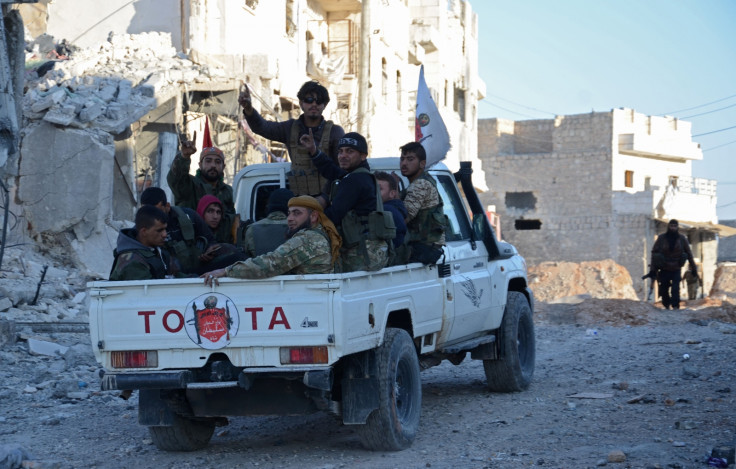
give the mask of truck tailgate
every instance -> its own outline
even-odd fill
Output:
[[[234,366],[280,367],[279,347],[328,346],[329,364],[337,360],[333,347],[332,298],[339,283],[327,275],[310,275],[308,280],[301,276],[284,276],[261,280],[221,279],[219,287],[205,288],[201,279],[181,279],[127,282],[93,282],[88,285],[90,296],[90,330],[97,359],[109,370],[115,369],[111,360],[111,352],[118,351],[158,350],[158,365],[147,370],[203,367],[212,353],[225,354]]]

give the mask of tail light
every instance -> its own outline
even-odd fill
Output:
[[[283,348],[280,349],[280,358],[281,364],[324,364],[328,363],[328,352],[326,346],[317,346],[313,347],[305,347]]]
[[[157,351],[113,351],[111,354],[111,363],[113,368],[152,368],[158,366],[158,360]]]

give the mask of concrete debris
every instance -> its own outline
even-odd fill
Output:
[[[68,347],[61,346],[54,343],[36,339],[28,339],[29,353],[33,355],[42,355],[51,356],[64,355],[68,351]]]
[[[218,78],[226,78],[224,70],[195,64],[183,56],[178,55],[171,43],[171,33],[151,32],[131,35],[112,35],[109,40],[91,48],[75,50],[70,59],[54,61],[54,66],[35,69],[43,75],[27,80],[27,91],[23,103],[24,115],[28,121],[43,120],[57,125],[79,128],[98,128],[113,134],[121,133],[130,123],[135,122],[156,106],[156,97],[167,89],[177,87],[182,83],[205,82]],[[29,52],[27,59],[36,57],[35,53]]]

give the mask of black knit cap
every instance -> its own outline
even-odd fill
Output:
[[[679,226],[679,224],[678,220],[674,219],[671,219],[668,223],[668,225],[674,225]]]
[[[339,141],[338,145],[338,149],[344,147],[352,148],[356,150],[361,153],[368,154],[368,149],[366,140],[363,136],[356,132],[350,132],[345,134]]]
[[[290,189],[280,188],[273,191],[269,196],[266,208],[267,214],[269,214],[275,211],[279,211],[284,213],[288,213],[288,201],[294,197],[294,193]]]

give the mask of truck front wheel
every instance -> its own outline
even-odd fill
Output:
[[[365,425],[358,426],[362,444],[368,449],[375,450],[398,451],[409,447],[417,434],[421,411],[421,382],[418,358],[411,337],[404,329],[387,328],[383,344],[376,350],[379,390],[379,407],[370,414]]]
[[[215,424],[214,420],[194,420],[177,414],[173,414],[173,426],[149,426],[149,432],[153,442],[157,448],[166,451],[193,451],[201,449],[207,446],[214,432]]]
[[[501,326],[499,330],[499,344],[500,358],[493,360],[484,360],[484,369],[488,386],[492,391],[501,392],[513,392],[527,389],[531,382],[535,366],[535,338],[534,327],[531,309],[526,298],[522,293],[511,291],[508,295],[507,302]]]

